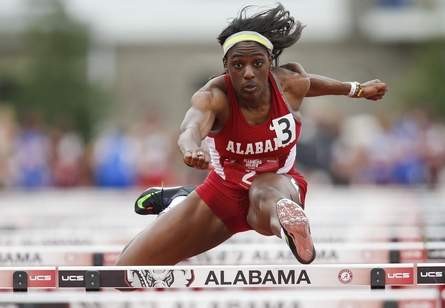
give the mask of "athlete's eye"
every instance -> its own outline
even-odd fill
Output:
[[[234,63],[233,66],[235,69],[241,69],[242,68],[242,64],[240,63]]]
[[[264,63],[264,61],[262,60],[256,60],[255,63],[255,67],[260,68]]]

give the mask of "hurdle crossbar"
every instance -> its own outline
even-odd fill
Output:
[[[397,243],[322,243],[316,244],[317,256],[315,263],[326,264],[350,263],[359,264],[388,263],[441,262],[445,261],[445,243],[437,242],[424,243],[420,242],[401,242]],[[62,246],[0,246],[0,266],[105,266],[114,264],[122,249],[122,245],[98,245],[92,246],[80,245]],[[293,264],[294,257],[288,247],[281,242],[276,243],[250,244],[224,244],[206,252],[184,261],[182,265],[218,264],[222,265],[255,264]]]
[[[111,266],[71,266],[49,267],[6,267],[0,268],[0,289],[12,289],[16,291],[25,291],[31,288],[84,288],[88,290],[98,290],[104,288],[136,289],[143,288],[215,288],[308,287],[361,287],[382,288],[386,286],[412,286],[424,284],[432,285],[445,284],[445,263],[433,264],[419,264],[407,263],[405,264],[375,264],[297,265],[269,265],[223,266]]]
[[[175,292],[156,292],[156,294],[144,292],[92,292],[86,293],[67,290],[58,290],[58,292],[37,292],[21,293],[3,292],[0,297],[0,303],[45,304],[77,304],[73,307],[91,307],[91,304],[102,304],[98,307],[123,307],[118,304],[128,304],[124,307],[133,307],[132,303],[138,307],[158,307],[167,308],[190,307],[196,308],[225,307],[297,307],[301,308],[326,307],[427,307],[438,307],[436,303],[441,294],[436,288],[410,289],[392,289],[381,292],[371,292],[365,289],[322,289],[322,291],[315,289],[299,289],[297,293],[292,289],[270,289],[265,292],[258,292],[258,290],[241,290],[234,289],[224,290],[223,297],[219,290],[207,290],[203,292],[191,292],[187,290],[175,290]]]

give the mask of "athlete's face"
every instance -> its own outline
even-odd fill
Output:
[[[255,42],[247,41],[238,43],[228,51],[224,63],[226,71],[231,78],[233,86],[238,96],[246,100],[254,100],[259,98],[264,93],[268,86],[268,75],[271,68],[271,58],[266,48]]]

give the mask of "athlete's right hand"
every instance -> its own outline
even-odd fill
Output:
[[[210,160],[210,156],[207,151],[206,151],[202,149],[198,149],[194,150],[189,150],[184,153],[183,161],[187,166],[199,169],[208,169]]]

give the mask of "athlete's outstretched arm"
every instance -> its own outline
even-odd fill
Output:
[[[379,100],[384,96],[388,88],[386,84],[377,79],[358,84],[354,84],[350,82],[344,82],[320,75],[312,74],[307,73],[299,63],[290,63],[282,66],[287,69],[288,69],[308,78],[310,82],[310,86],[305,96],[308,97],[331,95],[347,95],[358,98],[364,98],[372,100]]]
[[[200,90],[194,94],[191,100],[192,104],[191,108],[186,113],[180,128],[180,134],[178,140],[178,144],[183,156],[184,163],[191,167],[194,167],[200,169],[207,169],[209,164],[210,158],[209,154],[202,146],[202,141],[210,131],[215,120],[215,113],[212,107],[213,99],[213,93],[209,90]]]
[[[347,95],[356,98],[363,98],[371,100],[380,100],[385,94],[387,90],[387,84],[377,79],[361,83],[357,83],[354,85],[350,82],[342,82],[328,77],[312,74],[308,74],[310,81],[310,88],[305,97],[328,95]],[[356,90],[354,92],[354,86]]]

